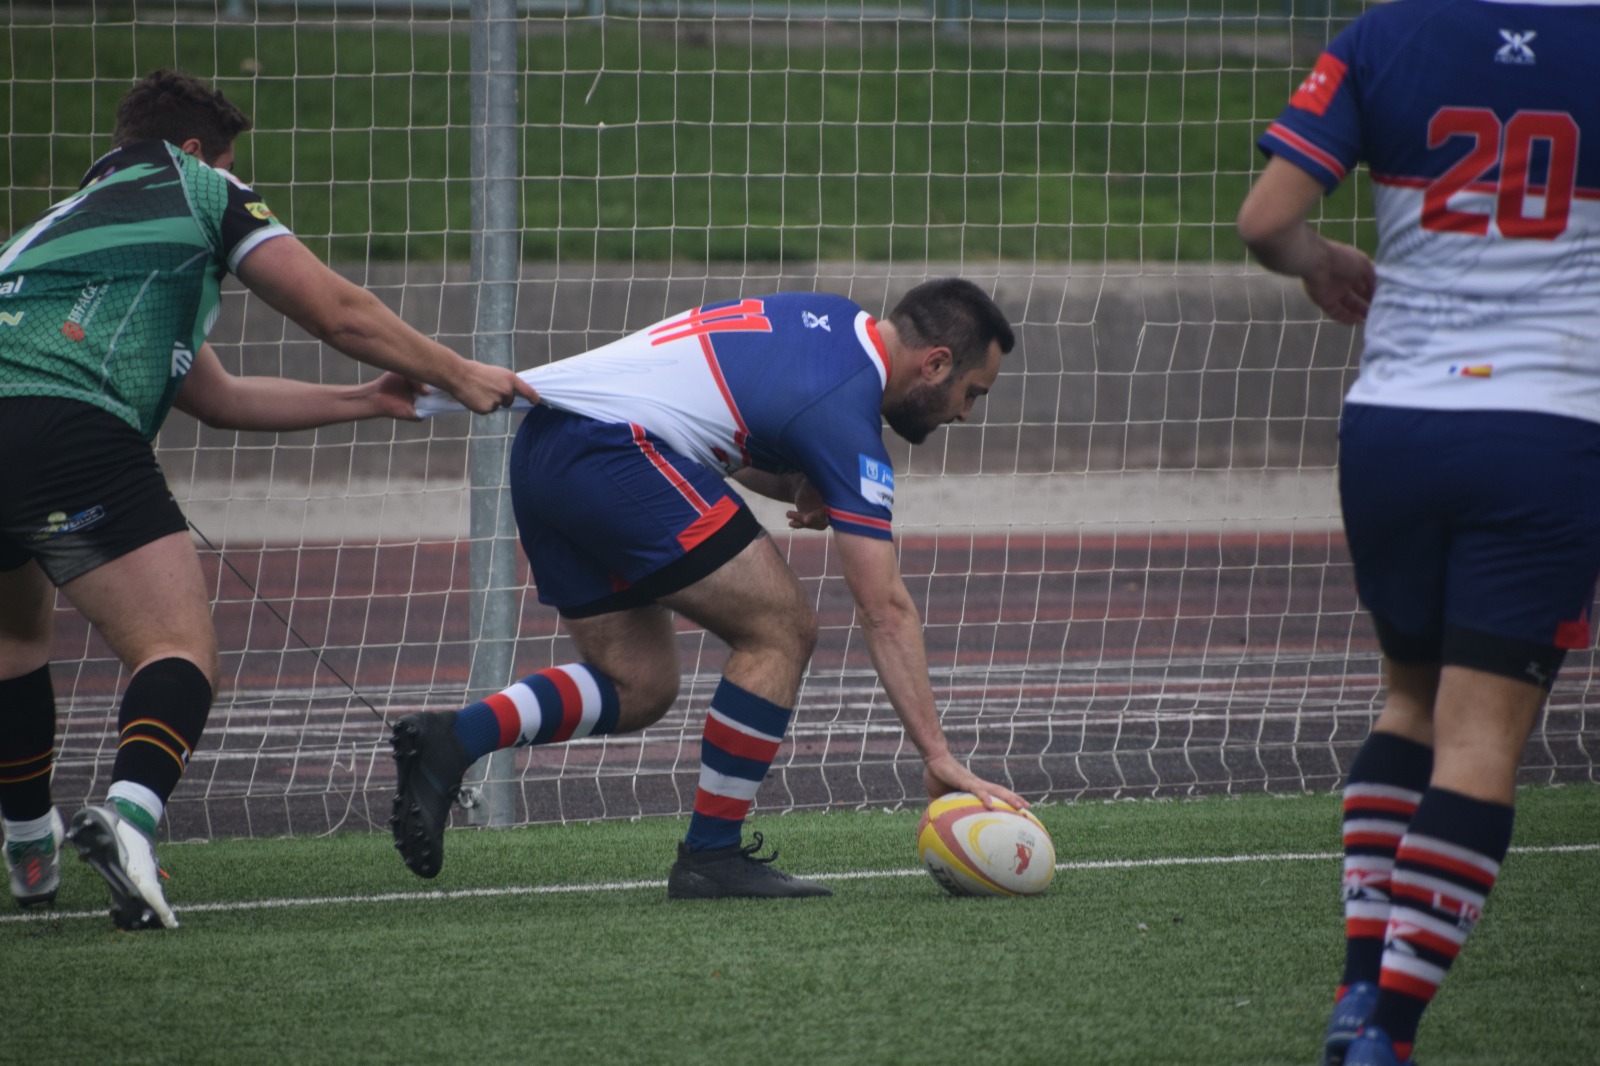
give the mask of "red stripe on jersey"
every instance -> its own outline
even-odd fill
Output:
[[[890,365],[885,343],[882,338],[875,319],[869,317],[864,324],[865,331],[874,348],[874,353],[882,365],[886,382],[890,371]]]
[[[651,336],[660,333],[686,325],[737,316],[760,315],[765,310],[762,301],[754,299],[745,299],[737,303],[709,309],[702,307],[693,309],[678,317],[659,324],[650,330]]]
[[[497,721],[499,732],[499,747],[503,749],[511,747],[515,744],[521,732],[521,715],[513,700],[503,692],[488,696],[484,702],[489,706]]]
[[[689,551],[701,544],[720,529],[737,514],[738,506],[732,498],[724,497],[680,533],[677,539],[683,549]]]
[[[710,510],[710,507],[683,475],[666,460],[648,439],[643,428],[634,423],[631,427],[634,441],[641,451],[667,480],[677,489],[698,513],[703,514]]]
[[[679,332],[652,338],[651,344],[655,346],[690,337],[715,332],[731,331],[742,332],[771,332],[770,320],[762,316],[746,316],[732,319],[720,319],[693,324]]]
[[[702,335],[700,339],[701,348],[711,373],[736,427],[734,442],[745,466],[751,465],[747,444],[749,432],[722,372],[709,337]]]
[[[719,796],[700,787],[697,791],[693,813],[734,821],[743,821],[752,805],[752,801]]]
[[[581,721],[583,708],[582,694],[576,683],[565,671],[558,669],[550,669],[539,673],[553,684],[557,691],[561,702],[560,713],[560,724],[550,739],[550,743],[556,744],[562,743],[570,739]]]
[[[1337,180],[1342,180],[1347,172],[1344,166],[1333,156],[1280,123],[1274,123],[1267,129],[1267,136],[1277,138],[1290,147],[1309,157],[1332,173]]]
[[[764,306],[761,300],[748,299],[736,304],[708,311],[701,307],[683,316],[658,325],[650,330],[651,344],[655,346],[710,332],[731,331],[756,332],[771,332],[771,321],[763,315]]]
[[[733,756],[771,764],[775,758],[781,743],[745,733],[714,717],[709,717],[704,728],[703,738],[719,749]]]
[[[826,508],[829,518],[887,531],[891,529],[891,523],[887,520],[857,514],[833,508]]]
[[[1397,175],[1371,173],[1371,179],[1375,184],[1398,187],[1427,189],[1439,179],[1433,178],[1413,177]],[[1499,187],[1495,184],[1488,182],[1474,182],[1461,187],[1460,192],[1469,192],[1484,195],[1494,195]]]

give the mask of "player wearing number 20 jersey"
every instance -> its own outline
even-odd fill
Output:
[[[1349,766],[1343,802],[1346,959],[1324,1041],[1323,1066],[1407,1066],[1423,1015],[1477,922],[1508,852],[1521,754],[1567,651],[1590,645],[1589,612],[1600,567],[1600,98],[1592,66],[1600,41],[1600,3],[1400,0],[1364,13],[1332,43],[1258,144],[1272,157],[1240,210],[1239,232],[1261,263],[1304,280],[1307,295],[1334,319],[1366,325],[1362,361],[1340,423],[1339,483],[1345,530],[1361,601],[1371,613],[1384,658],[1385,700],[1372,731]],[[1334,189],[1360,161],[1369,166],[1380,240],[1374,260],[1306,225],[1321,192]],[[1508,1006],[1504,1040],[1519,1032]]]
[[[1367,320],[1361,373],[1348,398],[1361,403],[1440,409],[1491,409],[1557,413],[1600,423],[1600,93],[1588,72],[1600,47],[1600,6],[1576,4],[1494,3],[1477,0],[1406,0],[1368,12],[1332,42],[1259,145],[1299,166],[1331,189],[1361,160],[1370,166],[1380,241],[1376,257],[1379,284]]]

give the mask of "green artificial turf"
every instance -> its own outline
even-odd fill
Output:
[[[103,915],[104,887],[83,864],[69,861],[55,919],[0,922],[0,980],[12,1025],[5,1051],[15,1062],[128,1062],[961,1063],[1313,1063],[1341,958],[1337,799],[1323,795],[1164,802],[1084,803],[1040,808],[1065,866],[1041,898],[951,899],[915,866],[915,812],[853,812],[756,818],[792,872],[836,878],[834,898],[797,901],[667,902],[662,884],[682,822],[659,820],[448,833],[446,868],[433,883],[412,878],[381,834],[168,845],[169,895],[184,923],[176,932],[117,933]],[[1591,918],[1600,900],[1600,790],[1574,786],[1526,790],[1520,799],[1517,849],[1586,844],[1590,850],[1513,852],[1479,928],[1424,1023],[1418,1057],[1430,1064],[1578,1063],[1600,1045],[1600,937]]]

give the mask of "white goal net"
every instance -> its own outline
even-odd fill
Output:
[[[1321,319],[1295,288],[1250,266],[1231,222],[1260,160],[1252,143],[1357,4],[1284,0],[1085,0],[1081,3],[519,3],[482,38],[516,63],[515,182],[476,182],[473,23],[487,2],[134,2],[4,6],[0,230],[8,235],[66,194],[108,144],[115,102],[138,75],[172,65],[212,80],[255,118],[235,168],[321,257],[464,354],[484,342],[479,197],[509,194],[517,260],[508,332],[518,368],[574,354],[696,304],[800,287],[846,294],[876,314],[924,278],[960,273],[992,291],[1018,327],[1019,343],[971,424],[948,427],[917,450],[894,443],[901,568],[924,616],[934,685],[956,755],[1036,800],[1332,788],[1370,724],[1379,692],[1375,643],[1355,599],[1339,525],[1334,476],[1337,414],[1360,347],[1356,333]],[[472,561],[508,508],[502,473],[476,489],[467,415],[277,435],[212,431],[174,414],[157,440],[162,466],[193,524],[214,597],[225,676],[206,734],[169,808],[173,835],[313,833],[384,825],[394,776],[382,717],[459,707],[484,694],[484,648],[508,643],[510,665],[493,688],[573,657],[553,612],[538,605],[521,560],[485,580]],[[827,534],[788,534],[780,511],[757,505],[817,606],[823,632],[792,727],[755,812],[921,803],[921,768],[873,674]],[[512,822],[686,814],[693,801],[702,720],[725,653],[716,640],[682,627],[683,696],[664,722],[640,734],[518,751],[491,782]],[[64,601],[57,613],[58,802],[68,806],[104,794],[125,672]],[[368,375],[233,286],[211,341],[233,371],[345,383]],[[1592,780],[1600,725],[1587,707],[1593,656],[1575,653],[1525,761],[1528,781]],[[1364,173],[1327,202],[1324,226],[1372,248]],[[500,624],[487,618],[486,591],[513,605]]]

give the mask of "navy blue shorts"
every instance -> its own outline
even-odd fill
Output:
[[[1559,416],[1503,411],[1442,411],[1347,404],[1340,424],[1340,486],[1345,526],[1360,598],[1374,618],[1385,653],[1402,662],[1452,662],[1548,684],[1539,671],[1558,669],[1562,652],[1590,644],[1588,616],[1600,567],[1600,424]],[[1527,669],[1524,660],[1546,649],[1542,663]]]
[[[510,463],[511,498],[521,541],[533,572],[538,598],[568,617],[586,617],[645,605],[708,576],[764,533],[742,498],[728,488],[722,476],[672,450],[664,441],[636,426],[601,422],[541,405],[528,411],[514,440]]]

